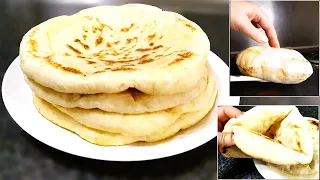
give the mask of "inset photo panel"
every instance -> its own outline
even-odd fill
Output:
[[[319,96],[319,1],[230,1],[230,60],[229,64],[230,70],[230,96]]]
[[[259,106],[219,106],[218,113],[218,136],[217,140],[218,146],[218,179],[319,179],[319,106],[304,106],[282,105],[261,105]]]

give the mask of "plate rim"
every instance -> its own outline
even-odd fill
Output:
[[[255,167],[261,176],[266,179],[279,179],[281,177],[283,179],[288,179],[284,177],[280,174],[275,171],[274,171],[270,168],[262,161],[257,159],[253,159],[253,160]],[[269,169],[267,170],[275,174],[277,174],[278,177],[274,178],[274,176],[273,178],[271,174],[270,177],[267,173],[263,172],[260,166],[264,166]]]
[[[73,155],[90,159],[109,161],[122,162],[146,161],[150,160],[161,159],[185,153],[192,150],[197,148],[205,144],[216,137],[217,133],[214,133],[214,135],[210,136],[204,140],[198,143],[194,143],[194,145],[193,146],[189,146],[183,150],[173,151],[168,151],[172,153],[163,153],[159,156],[155,156],[142,158],[134,158],[134,156],[131,157],[133,158],[128,159],[110,158],[111,157],[110,155],[108,159],[103,156],[91,156],[87,154],[83,154],[68,150],[67,148],[56,147],[56,145],[34,135],[30,130],[25,130],[28,129],[23,126],[16,120],[17,116],[13,114],[14,113],[8,109],[10,109],[10,105],[8,105],[8,102],[7,97],[4,92],[6,81],[10,79],[8,79],[8,74],[9,70],[13,68],[13,64],[18,62],[15,61],[19,61],[19,56],[17,56],[12,62],[7,69],[3,77],[1,92],[2,90],[2,98],[4,105],[12,119],[23,131],[38,141],[48,146],[60,151]],[[225,68],[229,70],[229,69],[225,62],[215,54],[211,51],[208,55],[208,60],[210,56],[212,56],[221,62]],[[234,105],[239,105],[240,103],[240,97],[232,97],[228,97],[234,99],[232,103]],[[219,100],[220,98],[219,94],[214,105],[216,108],[218,107],[220,102]],[[77,136],[76,133],[75,136]],[[105,148],[107,147],[102,147]]]

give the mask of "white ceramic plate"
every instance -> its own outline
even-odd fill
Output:
[[[138,161],[162,158],[182,153],[188,151],[204,144],[212,139],[216,136],[217,128],[217,108],[207,115],[205,119],[190,129],[182,131],[172,138],[156,143],[149,144],[143,143],[139,143],[132,145],[113,147],[105,147],[92,144],[82,139],[78,136],[50,122],[40,115],[34,106],[32,100],[32,93],[29,87],[25,82],[19,65],[20,61],[18,56],[8,68],[3,80],[2,89],[2,95],[4,103],[9,113],[18,125],[25,131],[36,139],[54,148],[71,154],[94,159],[114,161]],[[211,52],[208,57],[210,64],[215,72],[218,88],[218,97],[217,101],[219,105],[239,105],[240,97],[229,97],[229,69],[225,63],[217,56]]]
[[[255,166],[261,175],[266,179],[288,179],[282,176],[278,173],[275,171],[274,171],[267,166],[264,162],[260,160],[254,159],[254,162]]]
[[[268,82],[257,78],[246,76],[232,76],[231,74],[230,78],[230,82],[236,82],[249,81],[253,81],[264,82]]]

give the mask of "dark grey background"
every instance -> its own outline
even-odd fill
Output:
[[[263,179],[263,178],[255,167],[254,163],[252,159],[228,158],[223,157],[220,153],[218,156],[218,178],[221,179]],[[297,106],[297,107],[302,115],[306,117],[311,117],[317,119],[318,119],[318,106]],[[255,106],[233,106],[244,112],[254,107]]]
[[[134,180],[139,179],[146,180],[151,179],[158,180],[209,180],[216,179],[216,164],[217,156],[216,139],[215,139],[196,149],[180,155],[163,159],[144,162],[123,163],[98,161],[78,157],[58,151],[39,142],[31,137],[20,128],[12,119],[1,102],[0,109],[0,180],[93,180],[113,180],[117,179],[126,180]],[[227,1],[201,0],[196,1],[190,0],[164,0],[160,1],[154,0],[147,1],[115,0],[86,1],[82,0],[68,0],[68,2],[61,0],[0,0],[0,75],[1,81],[6,70],[10,64],[19,54],[19,44],[23,35],[32,27],[49,18],[60,15],[74,13],[84,8],[99,5],[106,5],[108,4],[117,5],[125,3],[147,3],[158,6],[163,9],[177,11],[199,24],[208,35],[211,42],[211,50],[219,56],[226,62],[228,62],[229,50],[229,26],[228,11],[229,9]],[[29,117],[25,117],[25,121],[32,121]]]
[[[260,7],[273,23],[276,30],[281,47],[295,49],[302,53],[308,60],[315,60],[308,55],[310,49],[318,54],[319,54],[319,1],[255,1]],[[307,80],[299,84],[288,85],[284,84],[254,81],[240,82],[230,82],[230,95],[235,96],[283,96],[278,98],[257,98],[245,97],[241,98],[241,104],[284,104],[288,103],[293,104],[310,104],[319,105],[320,99],[318,98],[307,98],[308,100],[301,98],[296,99],[283,97],[284,96],[319,96],[319,62],[312,65],[314,72]],[[242,33],[231,30],[230,33],[230,47],[231,51],[230,66],[230,74],[234,76],[242,75],[241,74],[236,64],[236,55],[241,51],[252,46],[269,46],[267,43],[262,45],[254,41]],[[258,101],[262,103],[257,103]]]
[[[319,46],[319,1],[252,1],[257,3],[273,23],[276,30],[281,47],[292,47],[315,46]],[[230,52],[241,51],[251,46],[262,45],[252,40],[245,35],[241,33],[234,31],[230,31]]]

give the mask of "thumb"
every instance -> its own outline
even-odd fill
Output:
[[[228,147],[234,146],[235,144],[233,138],[233,133],[224,133],[218,132],[218,144],[219,152],[222,153],[223,153],[224,150],[222,150]]]
[[[246,18],[246,20],[242,21],[239,25],[238,29],[252,39],[257,42],[263,44],[269,42],[268,37],[261,32]]]

